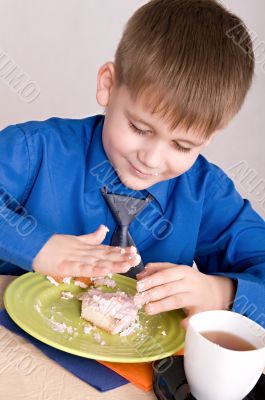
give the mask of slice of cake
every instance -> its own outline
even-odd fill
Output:
[[[81,301],[82,299],[81,317],[95,325],[112,334],[119,334],[126,330],[131,326],[138,324],[138,306],[134,304],[133,296],[128,295],[124,292],[107,293],[95,288],[93,288],[82,294]]]

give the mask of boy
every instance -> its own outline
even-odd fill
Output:
[[[0,135],[1,159],[0,163],[1,203],[0,257],[3,261],[2,273],[17,273],[15,266],[49,275],[72,276],[100,276],[115,272],[125,273],[140,262],[134,248],[109,246],[117,223],[103,195],[104,187],[110,193],[142,199],[153,198],[130,224],[130,233],[146,267],[137,276],[139,294],[136,301],[146,303],[146,312],[153,314],[173,309],[183,308],[187,315],[184,326],[191,315],[204,310],[229,308],[246,315],[265,327],[265,223],[237,192],[232,182],[221,169],[207,161],[199,153],[241,108],[252,81],[254,69],[254,58],[251,40],[242,21],[213,0],[152,0],[140,8],[129,20],[116,52],[114,63],[106,62],[98,71],[97,101],[105,110],[105,114],[78,120],[53,118],[42,122],[34,121],[8,127]],[[191,268],[194,259],[199,270]]]

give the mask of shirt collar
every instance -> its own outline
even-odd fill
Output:
[[[93,127],[94,129],[91,136],[90,144],[87,150],[86,161],[86,167],[85,190],[86,193],[100,189],[104,186],[108,186],[110,193],[113,185],[115,184],[115,190],[119,189],[119,194],[121,192],[127,195],[131,195],[133,197],[138,197],[139,192],[143,193],[144,191],[134,191],[123,185],[111,164],[105,152],[102,141],[102,132],[104,120],[104,115],[99,115],[98,123]],[[158,183],[144,190],[152,195],[159,204],[163,212],[165,212],[169,194],[170,185],[170,181],[166,180]]]

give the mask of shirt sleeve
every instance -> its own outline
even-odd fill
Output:
[[[24,206],[27,198],[32,188],[39,161],[33,157],[34,152],[30,148],[30,144],[24,131],[19,126],[13,125],[6,128],[0,132],[0,258],[2,261],[9,262],[29,271],[32,271],[32,262],[39,251],[51,236],[56,233],[39,224],[36,218],[28,212]]]
[[[225,276],[233,279],[237,281],[237,289],[232,309],[254,320],[265,328],[265,222],[252,208],[249,201],[242,198],[235,188],[231,179],[224,172],[216,177],[215,183],[208,194],[203,209],[201,222],[196,249],[195,260],[199,270],[205,273]]]

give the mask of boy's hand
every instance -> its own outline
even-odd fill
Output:
[[[137,304],[146,304],[145,311],[149,314],[154,314],[175,309],[183,308],[188,317],[182,321],[182,326],[186,328],[189,319],[192,315],[202,311],[218,309],[228,309],[234,299],[235,291],[235,287],[232,279],[224,277],[204,274],[188,266],[168,263],[148,263],[142,272],[137,275],[137,291],[141,293],[136,294],[135,299]]]
[[[108,246],[99,244],[105,239],[107,228],[101,224],[97,231],[89,234],[79,236],[65,235],[53,235],[38,253],[33,262],[33,269],[37,272],[47,275],[64,277],[68,276],[77,277],[92,277],[105,276],[109,273],[123,273],[128,271],[132,266],[136,265],[140,262],[140,258],[135,247],[130,247],[123,249],[119,247]]]

